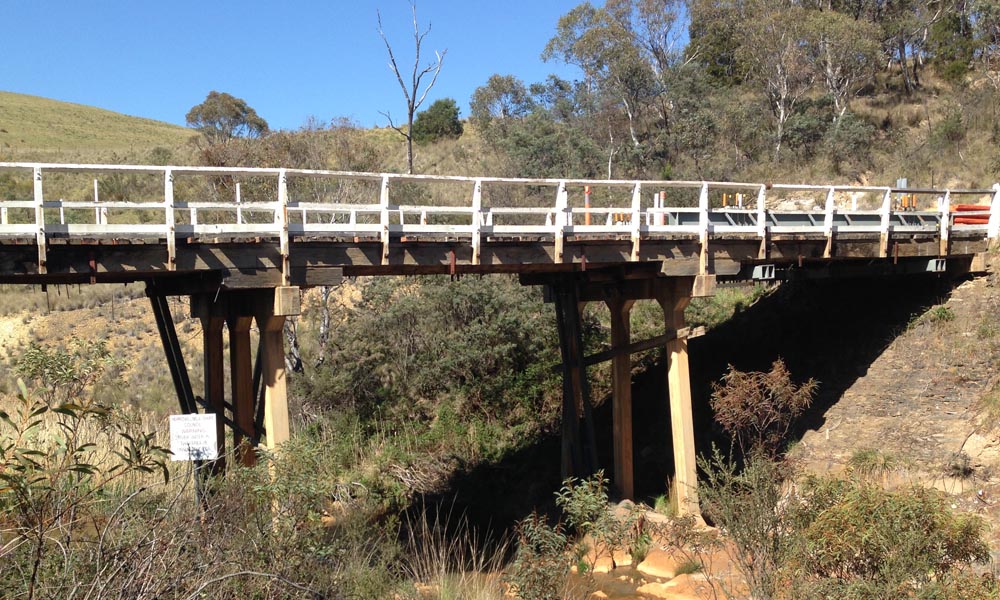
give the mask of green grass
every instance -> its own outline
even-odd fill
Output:
[[[146,161],[150,152],[158,146],[172,150],[183,148],[195,134],[188,128],[143,118],[129,116],[98,108],[26,95],[0,91],[0,160],[15,160],[20,161],[43,160],[67,161],[72,160],[112,160],[112,155],[132,159],[136,162]]]

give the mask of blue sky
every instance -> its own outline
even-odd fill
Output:
[[[4,23],[0,44],[0,90],[42,96],[183,125],[186,112],[214,89],[243,98],[274,128],[295,129],[312,116],[325,121],[345,116],[366,127],[386,124],[379,111],[387,111],[397,120],[405,116],[402,94],[387,64],[387,54],[377,32],[376,9],[381,10],[384,26],[401,64],[412,66],[412,21],[407,0],[290,0],[266,2],[262,0],[172,0],[157,2],[146,0],[0,0],[0,22]],[[545,44],[553,36],[558,19],[580,0],[510,0],[494,1],[417,0],[417,14],[422,27],[433,25],[423,51],[447,50],[444,69],[424,108],[437,98],[455,97],[466,117],[469,96],[494,73],[514,74],[528,83],[542,80],[551,72],[571,79],[579,76],[573,67],[539,59]]]

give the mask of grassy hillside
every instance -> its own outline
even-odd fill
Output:
[[[161,147],[173,152],[184,147],[192,136],[191,130],[179,126],[147,119],[129,116],[93,107],[69,103],[33,96],[0,91],[0,157],[4,160],[50,160],[59,161],[82,160],[112,160],[112,156],[129,158],[129,162],[145,162],[154,148]]]

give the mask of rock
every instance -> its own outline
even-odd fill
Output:
[[[613,558],[617,568],[622,568],[631,566],[633,561],[631,556],[628,552],[621,550],[615,550],[613,554]]]
[[[668,595],[669,591],[666,584],[653,582],[642,585],[636,588],[636,592],[645,596],[649,596],[655,598],[671,598],[674,596]]]
[[[671,555],[661,551],[653,550],[647,556],[636,568],[638,572],[644,575],[661,579],[672,579],[676,576],[677,562]]]
[[[995,438],[982,435],[978,433],[972,433],[965,442],[962,448],[962,452],[969,456],[973,463],[978,466],[985,466],[996,463],[1000,458],[1000,442]]]
[[[615,560],[614,562],[612,558],[606,554],[602,554],[593,564],[592,573],[608,573],[617,567]]]
[[[605,600],[609,598],[608,594],[607,594],[599,590],[592,593],[589,597],[590,600]]]

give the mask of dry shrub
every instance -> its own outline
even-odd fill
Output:
[[[716,419],[744,455],[759,452],[771,457],[777,456],[794,420],[810,407],[818,384],[813,378],[798,386],[793,383],[789,372],[783,361],[779,359],[773,363],[771,370],[767,372],[742,372],[730,366],[720,383],[713,384],[711,403]]]

